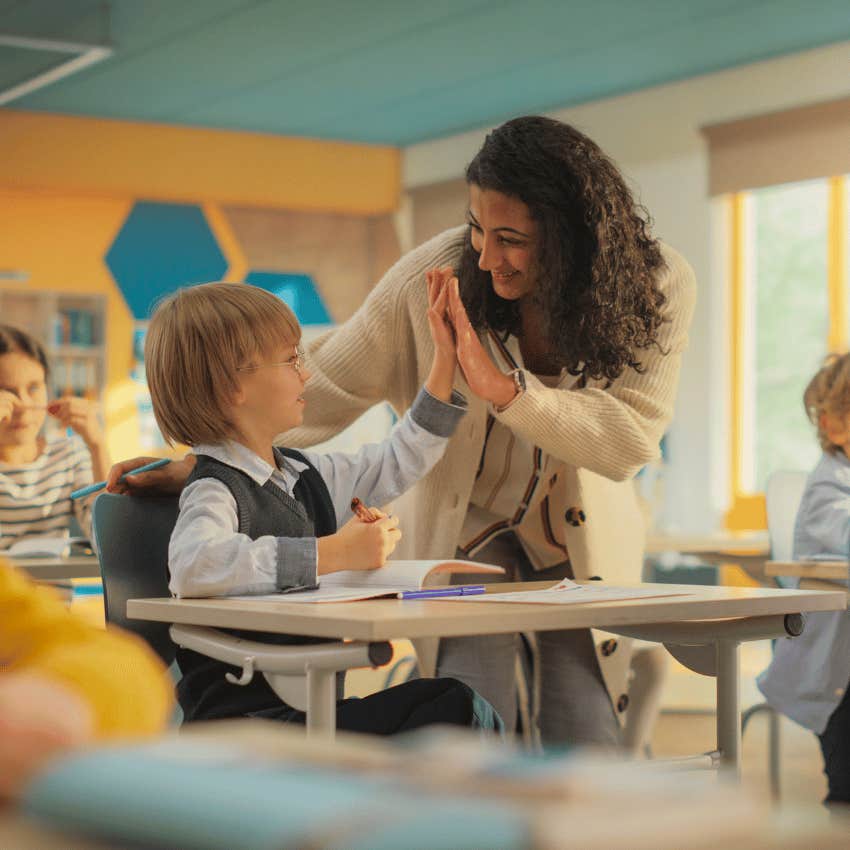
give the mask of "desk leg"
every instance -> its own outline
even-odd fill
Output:
[[[740,757],[741,743],[740,670],[739,648],[741,642],[733,640],[717,640],[716,645],[716,686],[717,690],[716,705],[717,740],[720,753],[720,766],[734,773],[736,777],[740,777],[741,761]]]
[[[336,719],[336,671],[307,667],[307,693],[306,726],[308,735],[333,737],[335,733]]]

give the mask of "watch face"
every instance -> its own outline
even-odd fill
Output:
[[[524,391],[526,388],[525,374],[522,370],[516,369],[513,373],[515,383],[518,391]]]

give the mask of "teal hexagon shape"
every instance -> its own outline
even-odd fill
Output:
[[[135,203],[104,259],[136,320],[148,319],[153,307],[159,299],[182,286],[221,279],[229,266],[200,207],[196,205],[139,201]]]
[[[252,270],[246,277],[245,282],[262,288],[278,296],[291,308],[302,326],[331,324],[332,320],[325,304],[311,276],[305,274]]]

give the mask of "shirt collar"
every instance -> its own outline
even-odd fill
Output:
[[[274,475],[278,471],[292,487],[308,465],[293,458],[286,458],[275,448],[275,455],[280,468],[276,469],[251,450],[236,441],[229,440],[219,444],[198,444],[192,448],[192,453],[205,455],[240,471],[247,475],[261,487]]]

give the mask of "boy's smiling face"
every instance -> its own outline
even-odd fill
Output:
[[[304,390],[309,374],[299,357],[299,350],[294,343],[280,345],[257,357],[239,372],[239,390],[234,406],[235,423],[242,436],[261,443],[267,439],[270,447],[272,438],[302,424],[305,405]]]

